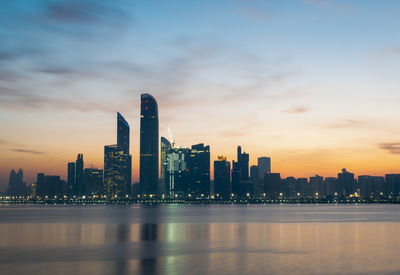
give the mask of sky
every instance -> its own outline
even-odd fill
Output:
[[[159,106],[160,135],[169,138],[168,127],[178,147],[200,143],[210,144],[212,162],[221,154],[234,161],[238,144],[250,155],[250,164],[255,164],[259,156],[271,156],[273,172],[280,172],[282,176],[308,177],[314,175],[335,176],[343,167],[356,174],[383,175],[387,173],[400,173],[400,82],[400,38],[398,31],[400,24],[400,1],[391,0],[374,1],[304,0],[205,0],[201,1],[65,0],[2,0],[0,13],[0,190],[5,189],[11,169],[23,168],[26,184],[34,183],[38,172],[66,177],[68,162],[75,160],[78,153],[84,153],[85,167],[103,168],[104,145],[116,143],[116,118],[119,110],[131,126],[131,150],[133,154],[133,180],[138,181],[139,160],[140,94],[146,92],[155,96]]]

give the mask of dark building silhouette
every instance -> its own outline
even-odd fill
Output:
[[[154,97],[149,94],[141,94],[141,109],[140,132],[140,181],[141,193],[145,195],[158,194],[158,147],[159,133],[158,110],[158,106]]]
[[[164,194],[166,194],[169,192],[167,191],[169,187],[167,182],[166,180],[167,160],[167,155],[169,151],[172,147],[170,142],[164,137],[161,137],[161,148],[160,167],[161,172],[160,177],[160,182],[161,188],[160,192]]]
[[[23,170],[19,169],[17,173],[16,173],[14,169],[10,172],[9,181],[9,187],[6,192],[8,195],[15,196],[23,196],[27,194],[27,190],[25,182],[23,180]]]
[[[172,198],[179,197],[184,197],[187,193],[188,186],[188,182],[190,179],[188,175],[190,175],[189,170],[189,162],[191,150],[187,148],[169,148],[166,152],[166,156],[165,179],[167,195]]]
[[[292,177],[288,177],[288,178],[282,180],[282,188],[284,196],[288,198],[295,198],[297,197],[296,182],[296,178]]]
[[[96,191],[92,190],[91,192],[104,193],[113,198],[120,198],[132,195],[131,194],[132,164],[132,157],[129,152],[130,126],[122,115],[118,111],[117,116],[117,144],[113,145],[108,145],[104,147],[104,192],[97,188]]]
[[[231,174],[230,164],[231,163],[226,160],[226,157],[220,156],[218,156],[218,160],[214,160],[214,190],[215,196],[225,199],[230,199],[231,189],[230,172]]]
[[[238,146],[237,149],[237,153],[238,161],[240,169],[240,180],[248,180],[249,178],[249,154],[245,153],[246,152],[242,153],[241,150],[241,146]]]
[[[384,195],[392,197],[398,197],[400,194],[400,174],[386,174],[385,176],[387,188],[385,189],[388,191],[384,192]]]
[[[254,180],[257,179],[258,179],[259,175],[259,171],[258,166],[254,165],[253,164],[250,168],[250,178]]]
[[[310,177],[309,186],[310,187],[309,194],[310,197],[317,198],[317,197],[322,198],[325,194],[324,195],[323,177],[319,176],[320,175],[316,175],[312,177]]]
[[[338,179],[333,177],[327,177],[329,178],[325,178],[324,182],[325,194],[327,196],[335,196],[335,194],[338,194]]]
[[[302,197],[306,197],[306,192],[308,183],[308,179],[306,178],[297,178],[296,183],[296,193],[301,194],[298,196]]]
[[[188,193],[195,195],[199,195],[203,194],[205,196],[209,195],[210,191],[210,146],[204,146],[204,144],[198,144],[192,146],[190,152],[190,156],[188,162],[188,175],[189,179],[188,184]]]
[[[265,191],[267,197],[275,199],[279,197],[281,192],[282,192],[281,181],[280,173],[266,173],[264,176],[264,193]]]
[[[63,189],[64,191],[63,185],[65,182],[60,180],[60,176],[56,176],[46,175],[43,173],[38,173],[37,177],[36,188],[36,192],[38,197],[45,198],[46,196],[49,198],[54,198],[54,196],[62,196],[63,194]]]
[[[125,151],[127,155],[129,155],[130,141],[130,127],[129,125],[123,116],[118,112],[117,113],[117,145]]]
[[[349,173],[346,169],[342,169],[342,173],[338,173],[338,179],[339,195],[350,196],[350,194],[354,194],[355,190],[354,186],[355,186],[354,174],[353,173]]]
[[[84,169],[84,179],[87,190],[86,191],[86,195],[102,195],[106,194],[105,189],[103,182],[103,170],[94,168],[88,168]]]
[[[84,184],[84,173],[83,175],[84,167],[83,154],[79,153],[77,157],[76,164],[75,169],[76,167],[76,172],[75,183],[77,188],[77,192],[79,196],[85,195],[86,191],[86,188]]]
[[[259,179],[264,179],[265,172],[266,173],[271,173],[271,159],[268,157],[259,157],[258,160]]]
[[[232,164],[231,180],[232,184],[231,183],[232,192],[233,194],[240,197],[242,194],[240,186],[241,179],[240,172],[240,167],[238,162],[235,162],[233,159]]]
[[[75,170],[75,164],[74,162],[70,162],[69,164],[68,162],[67,180],[67,184],[68,188],[67,193],[69,196],[72,196],[77,194],[77,190],[75,182],[75,178],[76,174]]]

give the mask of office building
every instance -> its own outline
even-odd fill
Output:
[[[230,162],[228,162],[224,156],[218,156],[218,160],[214,160],[214,195],[219,198],[228,199],[230,198],[231,190],[231,186],[230,175],[231,171],[230,166]]]

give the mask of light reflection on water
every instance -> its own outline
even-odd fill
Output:
[[[5,274],[191,274],[211,273],[220,274],[370,274],[400,274],[400,206],[394,205],[318,205],[299,206],[295,205],[207,205],[166,205],[156,207],[134,206],[72,206],[0,207],[0,273]]]

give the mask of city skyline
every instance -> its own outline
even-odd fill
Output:
[[[236,159],[236,146],[241,145],[250,156],[249,166],[257,164],[257,157],[270,156],[273,161],[272,170],[286,177],[335,176],[343,167],[358,175],[382,175],[399,172],[400,116],[396,104],[399,100],[397,77],[400,39],[392,34],[397,32],[397,16],[400,6],[397,1],[314,1],[306,0],[280,1],[250,1],[218,2],[204,1],[187,5],[179,1],[168,5],[160,1],[146,4],[128,1],[43,1],[28,2],[22,5],[16,1],[5,1],[1,35],[5,42],[0,48],[0,146],[0,190],[6,190],[10,170],[22,168],[27,184],[35,182],[38,171],[67,178],[66,163],[75,159],[78,153],[84,153],[86,167],[103,168],[103,146],[115,138],[115,112],[121,112],[131,126],[131,152],[133,165],[133,182],[139,182],[139,96],[142,91],[152,93],[159,103],[159,136],[170,137],[170,130],[178,146],[188,147],[200,143],[210,145],[212,161],[222,154],[230,161]]]

